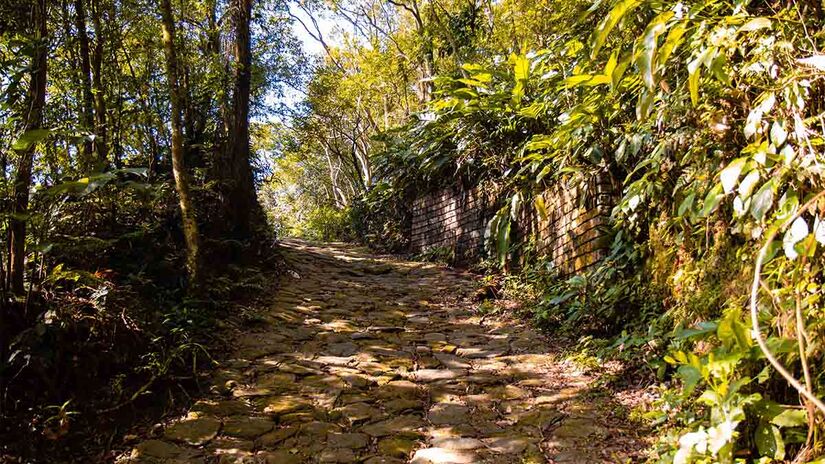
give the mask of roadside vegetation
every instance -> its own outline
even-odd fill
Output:
[[[3,239],[0,268],[0,462],[69,461],[80,455],[94,463],[111,460],[106,453],[133,422],[156,416],[185,402],[187,392],[197,391],[199,375],[222,350],[220,332],[240,316],[236,304],[267,286],[278,266],[271,250],[272,236],[256,197],[262,156],[250,147],[250,136],[258,130],[251,118],[278,110],[264,106],[263,92],[277,94],[300,79],[296,70],[303,60],[282,5],[233,2],[125,2],[114,0],[0,1],[0,227]],[[253,51],[251,29],[256,37]]]
[[[336,229],[381,249],[406,250],[412,197],[444,186],[475,185],[500,193],[503,206],[488,227],[489,270],[505,269],[510,250],[531,244],[512,240],[511,223],[527,208],[543,213],[544,205],[537,193],[549,184],[584,190],[592,178],[607,176],[622,187],[610,220],[610,251],[600,265],[563,280],[541,255],[507,278],[511,290],[529,295],[532,316],[540,325],[580,340],[581,349],[601,359],[621,358],[647,374],[659,398],[645,415],[661,437],[650,458],[655,462],[813,462],[823,454],[821,394],[823,390],[822,259],[825,242],[823,164],[823,12],[820,3],[584,1],[392,2],[333,2],[323,11],[349,26],[341,45],[327,46],[327,60],[312,76],[304,110],[285,130],[293,142],[278,161],[291,173],[292,197],[306,219],[292,229],[316,237]],[[429,259],[445,259],[451,250],[435,250]]]

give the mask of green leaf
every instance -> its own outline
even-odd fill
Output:
[[[683,382],[683,394],[687,396],[691,395],[700,381],[703,379],[700,371],[694,367],[689,365],[681,365],[677,371],[679,376]]]
[[[754,437],[760,456],[769,457],[773,459],[782,460],[785,456],[785,448],[781,433],[776,426],[762,422],[757,428]]]
[[[564,82],[565,86],[569,87],[573,87],[581,85],[592,86],[604,84],[610,84],[611,80],[610,76],[604,75],[599,75],[583,74],[581,75],[576,75],[568,77]]]
[[[619,60],[616,66],[609,75],[611,80],[611,87],[616,90],[623,77],[625,72],[631,63],[632,54],[626,52]]]
[[[801,409],[787,409],[775,417],[770,422],[780,427],[798,427],[807,424],[807,414],[805,410]]]
[[[686,212],[692,208],[695,198],[695,192],[691,192],[690,194],[686,196],[679,206],[677,213],[678,216],[684,216],[685,212]]]
[[[784,127],[784,124],[779,121],[774,121],[771,127],[770,132],[771,141],[775,147],[780,147],[784,144],[787,139],[788,134]]]
[[[809,231],[808,225],[805,219],[801,217],[797,217],[784,235],[783,240],[783,247],[786,257],[792,260],[798,256],[798,253],[795,248],[796,244],[802,241],[808,235]]]
[[[646,89],[642,89],[639,95],[639,99],[637,104],[636,111],[637,119],[641,121],[646,119],[650,114],[653,104],[654,100],[654,96],[651,92]]]
[[[636,63],[642,76],[642,79],[648,90],[653,91],[656,85],[656,64],[654,60],[659,36],[666,30],[666,23],[674,16],[674,12],[669,11],[660,14],[650,22],[645,31],[641,41],[642,48],[637,55]]]
[[[12,144],[11,149],[18,151],[23,151],[28,149],[33,145],[41,141],[51,134],[51,131],[47,129],[34,129],[25,132]]]
[[[614,50],[611,54],[605,66],[604,71],[604,75],[611,76],[613,72],[616,68],[618,61],[618,51]]]
[[[692,105],[697,107],[699,96],[698,92],[699,86],[699,79],[701,75],[699,58],[688,63],[688,70],[689,74],[688,81],[689,91]]]
[[[724,345],[729,348],[737,346],[742,349],[749,349],[753,343],[748,333],[748,328],[739,320],[737,312],[729,311],[719,323],[717,330],[717,336]]]
[[[499,224],[497,235],[497,252],[502,266],[506,261],[507,257],[507,253],[509,246],[511,223],[509,220],[503,219]]]
[[[675,335],[675,339],[688,339],[710,333],[713,333],[717,331],[718,325],[716,322],[710,321],[703,321],[696,324],[696,327],[682,330]]]
[[[751,170],[745,177],[739,185],[738,192],[743,201],[749,198],[753,190],[760,178],[759,170]]]
[[[733,161],[721,171],[720,176],[721,181],[725,194],[731,193],[735,188],[742,170],[747,160],[747,157],[740,157]]]
[[[517,192],[512,196],[511,201],[510,212],[510,216],[513,221],[518,221],[518,215],[520,211],[521,202],[522,198],[521,192]]]
[[[768,181],[761,187],[753,197],[750,210],[751,214],[757,221],[761,222],[772,205],[774,197],[773,186],[773,181]]]
[[[770,19],[763,17],[759,17],[750,20],[741,27],[738,32],[746,32],[753,31],[765,28],[770,28],[772,23]]]
[[[669,58],[682,42],[682,39],[686,30],[686,26],[683,22],[679,22],[669,30],[668,34],[659,52],[656,60],[659,65],[664,65]]]
[[[637,7],[641,2],[641,0],[619,0],[608,14],[595,29],[591,38],[591,58],[595,58],[603,45],[607,37],[612,30],[625,15]]]
[[[525,81],[529,79],[530,69],[530,62],[525,55],[519,55],[514,57],[514,73],[516,81]]]
[[[728,61],[727,56],[723,53],[719,53],[714,58],[711,63],[710,68],[711,74],[720,82],[728,86],[731,86],[730,74],[727,68]]]
[[[715,211],[724,196],[721,184],[717,184],[709,191],[705,198],[700,216],[704,217],[708,216]]]

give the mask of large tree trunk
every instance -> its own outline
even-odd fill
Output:
[[[235,70],[231,120],[223,169],[224,205],[230,233],[233,237],[243,239],[251,238],[255,228],[264,220],[256,196],[250,158],[249,116],[250,108],[251,68],[251,37],[250,28],[252,0],[233,0],[233,14],[235,34],[234,50]]]
[[[9,228],[9,254],[10,258],[9,281],[11,290],[17,294],[22,294],[24,290],[26,222],[28,208],[35,146],[33,144],[19,151],[19,160],[13,184],[12,213]],[[32,68],[25,115],[24,133],[41,128],[43,120],[43,110],[45,103],[47,72],[47,21],[46,0],[36,0],[32,5],[33,36],[37,44],[32,59]]]
[[[189,184],[189,177],[185,168],[182,126],[180,89],[178,83],[178,66],[175,45],[175,27],[170,0],[160,0],[163,34],[163,42],[166,55],[166,67],[171,106],[171,125],[172,129],[171,148],[173,173],[177,190],[182,218],[182,226],[187,249],[187,270],[189,274],[191,287],[197,288],[200,278],[199,233],[192,205]]]
[[[84,130],[90,131],[94,131],[94,100],[91,79],[91,69],[90,48],[88,34],[86,26],[86,16],[84,0],[74,0],[75,12],[75,25],[77,32],[79,47],[79,62],[80,84],[82,95],[82,100],[80,103],[80,122]],[[93,145],[91,140],[84,141],[83,156],[81,162],[81,170],[86,171],[94,164],[92,159]]]

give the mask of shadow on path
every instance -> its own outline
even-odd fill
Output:
[[[636,462],[642,445],[632,429],[604,423],[604,409],[613,407],[608,398],[589,395],[591,379],[556,361],[548,340],[525,324],[514,320],[481,320],[469,299],[475,289],[472,275],[429,264],[382,259],[350,245],[284,241],[285,257],[294,270],[268,308],[261,310],[262,323],[235,341],[235,354],[212,375],[213,397],[200,399],[184,417],[166,427],[157,438],[141,442],[118,462],[141,463],[409,463],[547,463]]]

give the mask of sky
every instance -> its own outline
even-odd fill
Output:
[[[295,21],[292,26],[295,34],[301,41],[305,52],[317,56],[322,56],[324,52],[322,45],[308,34],[302,25]],[[315,16],[325,40],[329,45],[336,45],[338,42],[338,34],[335,33],[336,25],[327,15],[323,16]],[[307,26],[311,28],[314,27],[304,11],[294,5],[290,5],[290,10],[292,14],[302,19]]]
[[[325,52],[321,43],[312,37],[300,23],[293,21],[292,29],[296,37],[301,41],[303,49],[308,55],[319,57],[323,57]],[[324,39],[330,46],[340,45],[340,36],[341,24],[338,24],[327,15],[317,15],[316,20]],[[293,106],[302,100],[304,95],[298,90],[291,88],[286,88],[282,98],[271,95],[266,96],[267,104],[279,103],[283,103],[289,106]],[[298,17],[315,33],[313,24],[305,12],[293,4],[290,7],[290,12],[294,15]],[[257,119],[264,121],[271,121],[275,120],[283,122],[281,114],[271,114],[267,115],[260,115]]]

